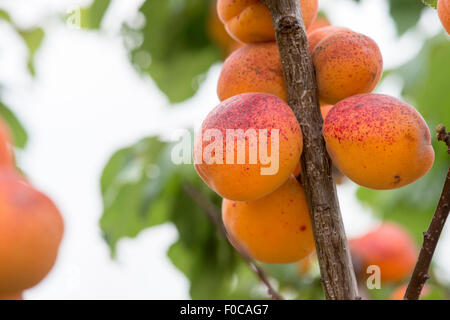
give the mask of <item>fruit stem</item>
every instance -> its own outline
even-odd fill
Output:
[[[414,270],[406,292],[404,298],[406,300],[418,300],[422,290],[426,282],[430,277],[429,270],[433,256],[441,234],[448,217],[450,209],[450,169],[449,167],[442,193],[435,212],[428,229],[424,234],[424,241]],[[443,125],[439,125],[436,129],[437,135],[437,139],[447,144],[449,155],[450,153],[450,134]]]
[[[323,120],[321,115],[317,92],[317,85],[314,68],[310,57],[305,27],[301,13],[300,0],[262,0],[270,10],[278,44],[288,95],[288,101],[298,120],[303,133],[302,176],[302,183],[306,192],[314,233],[316,247],[321,273],[322,283],[326,298],[330,300],[353,300],[358,298],[357,282],[351,261],[349,249],[332,174],[332,165],[326,149],[322,131]]]
[[[268,293],[273,300],[283,300],[280,294],[274,289],[269,280],[269,278],[264,271],[249,255],[238,243],[237,241],[233,241],[230,234],[226,230],[221,219],[221,214],[217,207],[193,185],[187,182],[185,182],[182,186],[184,192],[206,213],[211,221],[225,238],[231,243],[238,253],[255,273],[261,282],[266,286]]]

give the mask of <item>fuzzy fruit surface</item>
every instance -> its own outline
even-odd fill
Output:
[[[325,103],[334,104],[348,97],[359,94],[369,93],[375,88],[379,81],[383,70],[383,61],[381,53],[376,43],[370,38],[364,35],[350,31],[338,31],[327,36],[315,46],[312,56],[313,61],[316,71],[319,99]]]
[[[43,194],[36,190],[15,173],[8,170],[1,170],[0,176],[0,295],[8,295],[20,292],[36,285],[47,275],[54,265],[63,233],[63,220],[58,210],[50,199]]]
[[[308,41],[310,52],[311,55],[319,43],[328,36],[337,32],[342,31],[349,31],[351,30],[344,27],[334,26],[327,26],[325,27],[319,28],[309,33],[308,34]]]
[[[23,300],[23,292],[19,292],[15,293],[5,294],[0,294],[0,300]]]
[[[224,63],[219,79],[217,91],[219,99],[222,101],[234,96],[242,93],[257,92],[273,94],[287,102],[287,94],[278,47],[275,42],[267,42],[269,43],[253,44],[247,45],[235,51]]]
[[[450,0],[438,0],[437,7],[438,14],[442,24],[448,34],[450,34]]]
[[[367,188],[382,190],[400,188],[417,180],[427,173],[433,165],[434,159],[434,151],[431,145],[431,139],[428,127],[421,115],[411,106],[395,98],[386,95],[374,94],[366,94],[351,97],[340,102],[331,109],[325,120],[323,130],[328,152],[333,162],[342,173],[356,183]]]
[[[201,134],[197,135],[194,146],[194,154],[199,159],[203,159],[202,163],[196,163],[195,167],[198,173],[208,186],[224,198],[241,201],[258,199],[274,191],[286,181],[294,170],[300,158],[303,147],[303,142],[301,130],[295,116],[290,108],[284,101],[273,95],[257,93],[248,93],[235,96],[226,100],[210,112],[201,127]],[[261,149],[259,145],[262,138],[267,139],[267,154],[272,155],[275,145],[272,146],[272,130],[278,130],[278,157],[272,160],[277,161],[278,169],[276,173],[267,175],[260,174],[262,169],[270,167],[273,163],[267,164],[258,156],[255,163],[250,162],[250,147]],[[257,141],[243,136],[227,143],[226,134],[230,130],[242,129],[245,133],[249,128],[259,132],[260,129],[267,130],[267,136],[257,133]],[[212,130],[222,132],[223,139],[218,143],[223,146],[221,157],[222,165],[218,161],[217,150],[208,149],[217,141],[212,142],[204,137]],[[245,161],[241,164],[237,162],[239,151],[239,142],[245,146]],[[227,160],[227,149],[234,158],[234,164]]]
[[[242,247],[256,260],[267,263],[294,263],[306,257],[314,251],[314,242],[311,224],[304,189],[293,175],[279,189],[263,198],[254,201],[238,202],[224,199],[222,206],[222,215],[225,226],[232,239]]]
[[[237,40],[246,43],[266,42],[275,40],[275,34],[270,13],[268,9],[261,0],[218,0],[217,8],[220,19],[224,23],[229,34]],[[318,10],[318,0],[299,0],[301,5],[304,22],[306,29],[310,26],[317,16]]]
[[[367,267],[372,265],[379,266],[381,273],[381,282],[399,282],[409,277],[414,269],[418,256],[418,250],[416,244],[410,235],[401,227],[392,223],[385,223],[375,230],[371,231],[359,238],[350,240],[349,243],[352,255],[356,256],[364,265],[363,273],[367,276],[365,273]]]

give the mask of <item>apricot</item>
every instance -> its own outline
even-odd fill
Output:
[[[381,282],[396,282],[401,281],[408,277],[414,269],[418,254],[418,250],[416,244],[410,235],[401,227],[392,223],[385,223],[376,229],[371,231],[359,238],[353,239],[349,241],[351,252],[364,266],[364,274],[368,266],[374,265],[379,267],[381,272]]]
[[[11,167],[15,164],[14,163],[12,152],[11,141],[10,134],[6,124],[5,125],[1,119],[0,120],[0,167]]]
[[[246,45],[238,50],[228,57],[224,64],[219,78],[217,91],[219,99],[222,101],[238,94],[250,92],[258,92],[274,94],[287,102],[287,95],[280,57],[276,42],[267,43]]]
[[[407,287],[407,285],[402,285],[398,287],[392,292],[392,293],[389,299],[392,300],[403,300],[406,293]],[[431,290],[429,286],[425,285],[422,290],[420,297],[421,297],[425,296],[429,294]]]
[[[297,262],[312,253],[314,249],[314,240],[306,198],[304,190],[300,183],[292,176],[276,191],[258,200],[242,202],[238,202],[224,199],[222,205],[222,216],[225,227],[230,236],[233,245],[239,244],[251,257],[262,262],[280,264]]]
[[[342,31],[350,31],[350,30],[344,27],[332,26],[326,26],[328,27],[319,28],[308,34],[308,41],[310,52],[311,55],[319,43],[328,36],[337,32]]]
[[[217,5],[218,14],[220,19],[224,23],[229,34],[235,39],[245,43],[250,43],[274,41],[275,37],[271,16],[267,7],[263,4],[261,0],[218,0]],[[306,29],[310,26],[316,17],[318,12],[318,0],[299,0],[301,5],[304,22]]]
[[[273,95],[258,93],[246,93],[229,98],[212,110],[202,124],[200,133],[196,138],[194,146],[195,167],[198,173],[208,186],[224,198],[241,201],[258,199],[272,192],[282,185],[292,173],[300,158],[303,146],[302,134],[294,113],[284,101]]]
[[[383,61],[381,53],[376,43],[370,37],[350,31],[339,31],[329,35],[319,42],[312,53],[312,57],[316,72],[318,91],[320,100],[326,103],[334,104],[341,100],[354,95],[371,92],[376,86],[381,76],[383,68]]]
[[[374,94],[366,94],[350,97],[340,102],[331,109],[324,122],[323,130],[328,152],[333,162],[342,173],[356,183],[365,187],[379,190],[400,188],[417,180],[429,171],[434,161],[434,151],[431,145],[431,139],[429,130],[422,116],[411,106],[395,98],[386,95]]]
[[[318,29],[329,26],[331,25],[328,19],[323,15],[319,13],[319,14],[317,17],[307,30],[308,35]]]
[[[438,0],[437,7],[437,11],[442,24],[449,35],[450,33],[450,0]]]
[[[24,180],[11,170],[1,170],[0,176],[0,295],[10,295],[24,290],[36,285],[47,275],[54,265],[63,233],[63,222],[59,211],[50,199],[35,189]]]
[[[23,300],[23,292],[16,292],[18,293],[6,294],[0,294],[0,301],[3,300]]]
[[[243,45],[243,44],[233,39],[227,32],[224,25],[219,19],[216,7],[216,1],[213,1],[210,8],[210,12],[208,20],[208,33],[211,39],[222,51],[225,57],[226,57],[234,51]]]

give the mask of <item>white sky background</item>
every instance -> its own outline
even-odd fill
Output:
[[[25,125],[30,137],[29,145],[19,157],[20,166],[25,170],[34,184],[55,200],[64,215],[66,230],[58,261],[52,273],[38,286],[25,293],[26,299],[189,299],[187,280],[170,262],[166,256],[167,247],[177,238],[176,229],[169,224],[143,232],[135,239],[124,240],[119,243],[117,261],[112,261],[98,225],[102,210],[99,181],[102,169],[114,151],[155,133],[168,133],[192,124],[198,125],[209,111],[218,104],[216,85],[221,65],[214,66],[196,96],[178,107],[169,109],[168,101],[151,80],[139,76],[130,64],[118,32],[123,21],[133,17],[140,0],[115,0],[103,25],[104,33],[71,30],[52,16],[58,11],[63,12],[72,5],[88,1],[35,0],[0,0],[0,7],[7,8],[16,22],[24,27],[41,21],[46,31],[44,43],[36,58],[37,77],[33,80],[26,72],[26,50],[21,41],[5,23],[0,23],[0,83],[4,84],[3,99],[16,113]],[[328,14],[333,24],[349,27],[372,37],[380,45],[387,68],[398,65],[413,57],[420,48],[423,35],[437,33],[441,29],[435,11],[429,10],[422,19],[420,31],[409,33],[399,40],[395,38],[395,28],[388,14],[388,8],[384,0],[366,0],[359,6],[348,0],[321,0],[321,6]],[[350,236],[360,234],[374,223],[369,213],[360,207],[354,196],[355,186],[348,182],[339,192],[346,228]],[[450,252],[441,248],[450,246],[450,236],[448,227],[440,247],[438,261],[443,266],[450,266]],[[398,96],[402,85],[397,78],[388,78],[378,90]]]

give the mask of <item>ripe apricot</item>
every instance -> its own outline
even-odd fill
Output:
[[[328,36],[337,32],[342,31],[350,31],[350,30],[344,27],[332,26],[326,26],[328,27],[319,28],[308,34],[308,43],[311,56],[314,50],[320,42]]]
[[[371,92],[376,86],[381,76],[383,68],[383,61],[381,53],[376,43],[370,37],[350,31],[338,31],[324,38],[315,48],[312,57],[316,71],[318,90],[320,100],[326,103],[334,104],[341,100],[354,95]]]
[[[0,295],[16,293],[36,285],[45,277],[54,265],[63,232],[63,223],[62,218],[58,210],[50,199],[32,187],[14,172],[9,170],[1,170],[0,176]]]
[[[18,293],[6,294],[0,294],[0,301],[3,300],[23,300],[23,292],[16,292]]]
[[[0,167],[12,167],[14,164],[11,146],[11,140],[9,132],[7,127],[0,118]]]
[[[210,12],[208,20],[208,32],[210,37],[212,41],[218,45],[226,57],[234,51],[243,45],[243,44],[233,39],[227,32],[224,25],[219,19],[216,7],[216,3],[214,0],[211,5]]]
[[[218,0],[217,6],[219,17],[225,25],[227,30],[232,37],[242,42],[247,43],[274,41],[275,37],[272,21],[268,8],[263,4],[261,0]],[[300,0],[305,27],[308,28],[317,16],[318,10],[318,0]]]
[[[201,128],[201,134],[197,135],[194,147],[195,168],[204,181],[216,192],[224,198],[241,201],[252,200],[262,197],[273,191],[283,184],[292,173],[300,158],[303,146],[302,135],[300,128],[295,116],[290,108],[284,101],[273,95],[258,93],[247,93],[238,95],[224,101],[210,113],[204,121]]]
[[[307,30],[308,35],[318,29],[329,26],[331,25],[328,19],[323,15],[319,13],[319,14],[317,17]]]
[[[236,51],[228,57],[223,66],[219,79],[217,91],[219,99],[222,101],[241,93],[254,92],[270,93],[276,95],[287,102],[287,95],[280,57],[276,42],[267,43],[246,45]]]
[[[438,0],[437,7],[437,11],[442,24],[449,35],[450,33],[450,0]]]
[[[418,255],[417,247],[411,236],[401,227],[392,223],[385,223],[376,229],[371,231],[359,238],[353,239],[349,241],[351,252],[364,266],[364,274],[367,267],[374,265],[380,268],[381,281],[386,282],[396,282],[401,281],[410,276],[415,266]]]
[[[340,102],[331,109],[325,120],[323,130],[328,152],[333,162],[342,173],[356,183],[362,186],[378,190],[399,188],[417,180],[428,172],[434,161],[434,151],[431,145],[431,139],[429,130],[422,116],[411,106],[395,98],[386,95],[374,94],[352,96]]]
[[[222,205],[222,215],[224,224],[231,238],[233,244],[238,244],[244,249],[255,259],[267,263],[294,263],[307,256],[314,250],[314,242],[309,213],[304,189],[292,174],[289,179],[276,191],[258,200],[242,202],[238,202],[224,199]]]

